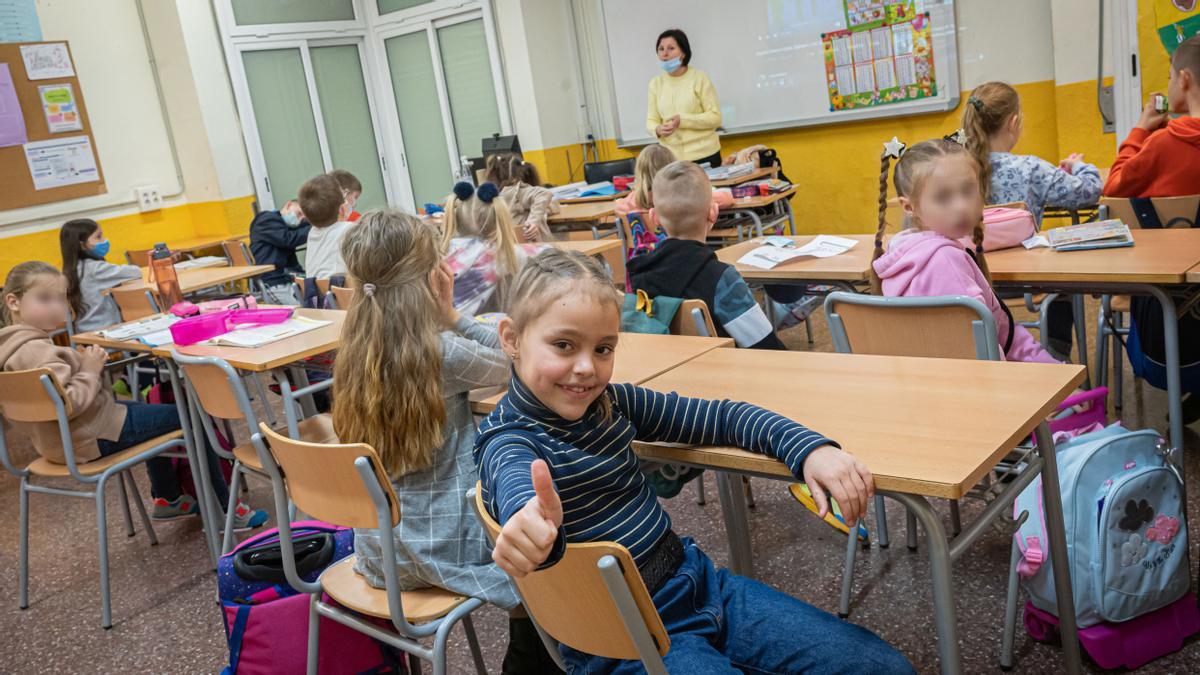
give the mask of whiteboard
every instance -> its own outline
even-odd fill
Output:
[[[716,89],[723,116],[722,133],[728,134],[946,111],[956,108],[960,93],[954,0],[915,0],[917,12],[928,12],[931,28],[936,96],[854,109],[831,111],[822,34],[846,29],[846,0],[639,0],[601,0],[607,54],[612,77],[615,124],[618,146],[643,145],[655,141],[646,128],[647,92],[650,79],[662,72],[654,48],[657,35],[667,28],[681,28],[687,35],[693,51],[691,65],[707,74]]]

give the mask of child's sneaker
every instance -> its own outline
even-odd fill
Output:
[[[240,501],[236,504],[233,520],[233,532],[241,532],[260,527],[267,522],[269,516],[265,510],[254,510],[244,502]]]
[[[823,303],[823,297],[818,295],[807,295],[794,302],[790,303],[772,302],[773,323],[778,331],[795,326],[806,320],[811,313]]]
[[[183,494],[173,501],[169,501],[163,498],[155,498],[153,502],[151,519],[158,521],[169,521],[199,513],[197,501],[191,496]]]

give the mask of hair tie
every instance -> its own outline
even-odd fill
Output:
[[[485,182],[480,186],[476,192],[476,196],[483,202],[489,204],[501,193],[499,189],[493,182]]]
[[[886,156],[898,159],[902,156],[906,149],[906,145],[895,136],[890,141],[884,144],[885,152],[885,156]]]
[[[981,112],[984,107],[983,101],[976,97],[972,95],[968,97],[968,103],[972,105],[977,111]]]
[[[475,193],[475,188],[470,182],[464,181],[460,181],[455,184],[453,188],[454,195],[461,201],[469,200]]]
[[[371,283],[364,283],[362,287],[363,292],[366,297],[372,297],[377,289],[376,285]]]
[[[960,128],[954,132],[943,137],[943,140],[954,142],[965,147],[967,144],[967,137],[964,129]]]

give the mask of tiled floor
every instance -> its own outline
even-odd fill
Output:
[[[17,481],[0,471],[0,521],[8,525],[0,535],[0,672],[142,672],[175,673],[218,672],[228,657],[211,572],[197,520],[157,526],[160,544],[151,548],[143,535],[126,538],[114,494],[109,511],[114,627],[108,631],[100,629],[94,514],[90,501],[32,495],[31,607],[17,611]],[[836,609],[844,540],[793,501],[781,483],[754,480],[757,508],[750,515],[757,573],[761,580],[829,611]],[[859,557],[851,616],[901,649],[921,672],[937,672],[938,662],[925,549],[912,553],[898,543],[887,550],[873,547]],[[991,532],[955,565],[955,587],[965,673],[996,672],[1009,545],[1006,536]],[[719,566],[728,560],[719,504],[696,505],[694,485],[666,504],[678,532],[696,538]],[[1163,426],[1166,395],[1145,385],[1126,390],[1124,419],[1132,426]],[[507,635],[506,616],[489,606],[479,611],[476,620],[490,672],[498,673]],[[1050,673],[1062,670],[1059,648],[1036,643],[1018,631],[1017,672]],[[1195,562],[1200,469],[1194,456],[1200,443],[1195,425],[1187,430],[1192,557]],[[1143,672],[1200,672],[1200,643],[1194,640],[1181,651],[1143,668]],[[451,673],[472,672],[462,632],[457,631],[451,651]],[[894,540],[902,541],[904,517],[901,508],[888,504]],[[250,501],[262,507],[268,503],[268,486],[252,479]],[[802,328],[788,330],[784,339],[795,349],[808,349]],[[829,350],[826,327],[818,317],[814,324],[818,350]],[[964,502],[964,520],[980,509],[978,502]],[[710,500],[716,497],[715,483],[707,476]],[[138,480],[144,495],[148,492],[143,473]],[[961,416],[973,411],[948,411]]]

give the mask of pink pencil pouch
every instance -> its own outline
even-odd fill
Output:
[[[292,316],[293,308],[270,308],[266,309],[238,309],[199,315],[183,319],[170,326],[170,331],[175,344],[180,345],[192,345],[228,333],[240,325],[265,324],[278,324],[286,321]]]
[[[254,297],[250,295],[247,296],[208,301],[196,304],[187,301],[175,304],[170,308],[170,312],[176,316],[185,317],[237,309],[255,309],[257,305]]]

